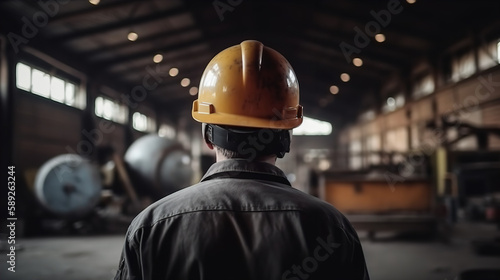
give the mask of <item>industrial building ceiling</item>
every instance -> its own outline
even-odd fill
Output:
[[[56,57],[87,74],[89,78],[130,91],[134,86],[142,84],[146,74],[157,73],[157,84],[147,97],[160,108],[187,108],[195,98],[193,86],[198,86],[204,67],[214,55],[223,49],[249,39],[258,40],[282,53],[294,67],[301,87],[301,101],[307,115],[341,124],[353,120],[365,109],[381,102],[380,89],[390,76],[407,80],[413,66],[421,59],[437,57],[464,38],[475,38],[476,44],[488,39],[480,30],[491,27],[496,33],[500,26],[498,1],[347,0],[337,1],[265,1],[243,0],[186,1],[178,0],[136,0],[44,1],[17,0],[0,2],[0,27],[5,33],[16,34],[21,38],[8,37],[12,44],[19,48],[29,46]],[[178,74],[174,76],[167,74],[171,68],[178,68]],[[184,87],[180,84],[184,78],[189,78],[189,85]]]

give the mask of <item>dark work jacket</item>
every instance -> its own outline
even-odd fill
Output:
[[[230,159],[213,164],[199,183],[169,195],[149,206],[132,221],[127,233],[116,279],[168,279],[177,280],[190,279],[223,280],[310,279],[369,279],[361,245],[356,233],[346,218],[331,205],[310,195],[293,188],[279,168],[267,163]]]

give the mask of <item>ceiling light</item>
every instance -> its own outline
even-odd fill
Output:
[[[180,81],[182,82],[180,83],[182,87],[186,87],[189,86],[190,82],[190,79],[188,78],[184,78]]]
[[[413,4],[417,1],[415,0],[405,0],[408,2],[406,3]]]
[[[324,171],[328,170],[331,166],[331,164],[329,160],[325,159],[320,159],[322,160],[319,160],[318,164],[318,168],[322,171]]]
[[[163,56],[160,54],[156,54],[153,59],[153,60],[155,63],[159,63],[163,60]]]
[[[349,74],[345,73],[342,73],[340,76],[340,77],[343,82],[347,82],[351,79],[350,78]]]
[[[132,31],[133,32],[129,32],[127,36],[128,40],[131,41],[136,41],[138,38],[138,34]]]
[[[179,71],[178,69],[174,67],[175,68],[171,68],[169,71],[169,75],[173,77],[177,76],[179,72]]]
[[[198,93],[198,88],[196,87],[191,87],[189,90],[190,95],[194,96],[195,95]]]
[[[335,95],[336,94],[339,92],[339,88],[337,86],[333,85],[330,87],[330,93]]]
[[[375,40],[378,42],[384,42],[385,40],[386,39],[384,34],[378,33],[380,34],[376,34],[375,36]]]
[[[90,3],[94,5],[98,5],[100,2],[100,0],[89,0]]]
[[[363,63],[362,59],[358,58],[354,58],[353,60],[353,64],[358,67],[362,66],[363,64]]]

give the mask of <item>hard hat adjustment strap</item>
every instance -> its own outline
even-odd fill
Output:
[[[267,155],[276,154],[277,157],[282,158],[286,153],[290,151],[290,146],[291,138],[289,130],[281,130],[262,128],[258,128],[249,131],[226,128],[212,124],[206,124],[204,135],[209,142],[219,147],[236,152],[240,154],[246,154]]]

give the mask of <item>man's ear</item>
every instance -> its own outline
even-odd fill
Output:
[[[202,135],[204,140],[206,144],[209,149],[213,150],[214,148],[213,144],[207,139],[206,135],[206,131],[207,125],[206,123],[202,123]]]
[[[205,139],[205,142],[208,148],[212,150],[214,149],[214,148],[213,144],[209,142],[209,141]]]

